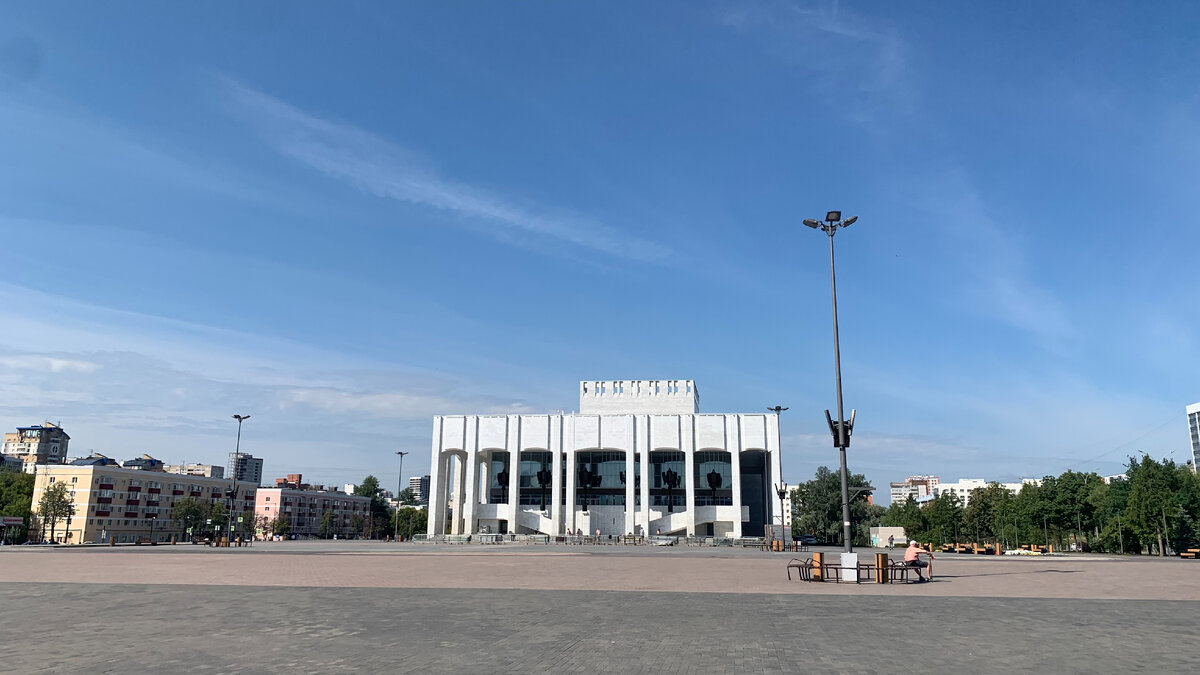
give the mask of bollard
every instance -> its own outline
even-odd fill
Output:
[[[116,542],[115,538],[110,538],[109,541],[109,545],[111,546],[115,546]]]
[[[875,579],[876,583],[889,583],[889,555],[886,553],[876,553],[875,558]]]
[[[814,552],[812,560],[813,569],[812,570],[812,579],[815,581],[823,581],[823,552]]]

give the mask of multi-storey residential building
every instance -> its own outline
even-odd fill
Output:
[[[766,525],[782,523],[774,488],[781,480],[778,414],[749,413],[701,414],[695,382],[690,380],[581,381],[579,414],[438,415],[433,424],[428,530],[429,534],[492,532],[560,534],[566,532],[671,534],[703,536],[762,536]]]
[[[184,475],[199,476],[215,478],[223,478],[225,474],[225,467],[214,465],[191,463],[178,465],[165,465],[164,470],[169,473]]]
[[[1194,472],[1198,471],[1197,458],[1200,457],[1200,402],[1185,407],[1188,419],[1192,456],[1192,468]]]
[[[931,498],[935,498],[944,494],[951,494],[959,498],[965,507],[969,502],[972,492],[977,489],[985,488],[991,483],[983,479],[966,478],[953,483],[941,483],[934,488]],[[1013,494],[1018,494],[1023,487],[1028,484],[1037,485],[1042,484],[1040,479],[1024,478],[1019,482],[1000,483],[998,484]]]
[[[16,431],[5,434],[3,446],[0,450],[4,455],[17,458],[21,463],[23,472],[33,473],[35,466],[41,464],[61,464],[65,462],[70,438],[58,424],[46,422],[38,426],[18,427]]]
[[[229,491],[235,487],[234,481],[194,476],[182,476],[158,471],[112,466],[109,459],[101,456],[77,460],[70,465],[44,465],[37,468],[33,499],[35,516],[44,490],[52,484],[60,482],[69,486],[73,510],[72,518],[57,523],[53,535],[55,541],[70,544],[114,541],[121,543],[153,539],[157,542],[169,541],[172,536],[185,537],[181,524],[171,519],[172,508],[177,500],[189,498],[232,506],[233,517],[252,515],[257,485],[245,483],[236,484],[237,492],[231,501]],[[50,525],[45,524],[41,536],[46,539],[51,538]]]
[[[250,482],[256,485],[262,484],[263,459],[255,457],[247,453],[229,453],[229,468],[227,475],[239,481]]]
[[[919,502],[925,501],[932,497],[933,490],[940,482],[939,476],[917,475],[908,477],[902,482],[893,482],[889,484],[890,490],[890,496],[892,503],[904,502],[910,497]]]
[[[326,512],[332,512],[334,533],[342,537],[357,536],[363,532],[369,521],[371,498],[364,496],[349,495],[339,491],[317,489],[302,482],[302,475],[293,474],[284,479],[276,479],[276,487],[262,487],[257,490],[254,511],[258,523],[266,523],[282,517],[290,523],[289,534],[302,538],[316,537]]]
[[[410,478],[408,487],[421,504],[428,504],[430,487],[430,475],[416,476]]]

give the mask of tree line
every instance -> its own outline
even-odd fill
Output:
[[[903,526],[908,537],[939,545],[946,543],[999,543],[1009,549],[1025,544],[1054,545],[1056,549],[1165,555],[1200,546],[1200,479],[1189,466],[1145,456],[1129,458],[1125,474],[1106,483],[1097,473],[1071,471],[1044,477],[1040,484],[1026,483],[1016,495],[996,482],[973,491],[965,504],[956,495],[944,493],[921,505],[911,498],[884,509],[859,498],[852,500],[855,545],[867,545],[870,526]],[[840,481],[837,473],[820,466],[814,479],[793,490],[793,532],[810,533],[825,543],[840,543],[841,521]],[[849,482],[853,488],[868,485],[861,474],[853,474]]]

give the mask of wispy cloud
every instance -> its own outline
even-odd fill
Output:
[[[638,237],[585,216],[552,214],[550,209],[524,207],[482,188],[445,178],[417,153],[355,126],[322,119],[282,100],[226,77],[217,78],[232,114],[251,123],[267,143],[279,153],[327,175],[342,180],[373,195],[442,210],[500,228],[489,233],[505,243],[518,243],[513,237],[537,237],[612,256],[647,262],[666,263],[672,252],[667,246]]]
[[[882,112],[893,118],[898,112],[913,112],[916,99],[916,79],[910,66],[909,47],[895,29],[884,22],[844,8],[835,2],[787,2],[739,3],[719,13],[718,22],[736,31],[757,37],[765,47],[800,70],[814,75],[812,88],[822,93],[818,100],[830,101],[829,92],[839,92],[836,103],[852,119],[861,123],[874,122]]]

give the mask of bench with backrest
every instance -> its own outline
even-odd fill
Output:
[[[1196,559],[1200,559],[1200,548],[1190,548],[1185,551],[1180,552],[1179,557],[1183,558]]]

